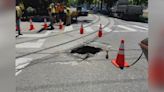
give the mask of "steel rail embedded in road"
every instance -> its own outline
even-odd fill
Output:
[[[59,44],[47,47],[48,48],[44,48],[33,52],[27,53],[23,55],[18,56],[15,58],[20,58],[26,56],[40,52],[50,49],[64,45],[78,40],[89,36],[97,32],[98,30],[97,31],[90,33],[84,36],[82,36],[78,38],[72,40]],[[103,29],[106,28],[110,23],[108,18],[108,22],[103,28]],[[97,38],[96,36],[94,39]],[[99,15],[99,17],[100,17],[100,16]],[[89,39],[89,41],[90,41],[90,40]],[[92,39],[92,41],[93,41],[93,40]]]
[[[76,28],[78,29],[74,29],[70,31],[62,33],[57,34],[44,37],[40,37],[35,39],[25,41],[16,43],[17,44],[19,44],[33,41],[37,40],[42,39],[53,37],[58,36],[60,35],[69,33],[74,32],[80,28]],[[96,21],[89,24],[83,27],[86,28],[95,24],[100,21],[100,15],[99,15],[97,20]],[[94,14],[94,16],[95,16],[95,15]]]

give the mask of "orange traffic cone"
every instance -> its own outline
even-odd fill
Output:
[[[44,26],[43,24],[45,30],[46,29],[48,28],[47,20],[48,19],[44,18]]]
[[[64,29],[63,28],[63,24],[62,20],[60,20],[59,27],[60,30]]]
[[[83,24],[81,24],[80,33],[81,34],[85,33],[84,32]]]
[[[124,69],[124,67],[129,67],[129,64],[125,61],[124,50],[124,40],[121,40],[121,43],[118,54],[116,59],[112,60],[112,63],[117,67],[121,69]]]
[[[149,71],[148,72],[149,76],[148,81],[149,79],[149,85],[152,87],[157,87],[164,86],[164,71],[163,73],[164,61],[163,63],[164,59],[162,57],[158,57],[161,55],[157,56],[153,59],[152,60],[150,64],[149,65]],[[156,55],[158,55],[157,53]]]
[[[30,30],[29,28],[30,31],[35,29],[33,23],[32,22],[32,18],[30,18]]]
[[[102,25],[100,23],[100,27],[98,33],[98,37],[102,37]]]

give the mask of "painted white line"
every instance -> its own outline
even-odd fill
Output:
[[[16,67],[16,70],[24,68],[30,64],[30,62],[23,64]]]
[[[73,26],[66,26],[64,30],[64,32],[71,31],[73,30]]]
[[[29,42],[18,44],[16,44],[16,48],[41,48],[44,43],[46,40],[47,39],[41,39],[36,42]]]
[[[33,59],[31,58],[20,58],[16,59],[16,61],[15,66],[19,66],[20,65],[31,62]]]
[[[126,29],[126,30],[136,32],[137,30],[123,25],[117,25],[119,28]]]
[[[31,63],[32,59],[30,58],[18,58],[17,60],[16,58],[15,65],[16,66],[15,70],[21,69],[25,67]],[[22,72],[22,70],[20,70],[16,72],[15,75],[16,76]]]
[[[114,31],[112,32],[131,32],[133,31],[123,30],[116,30]]]
[[[90,27],[86,27],[85,29],[84,27],[84,32],[87,32],[90,33],[95,31]]]
[[[43,34],[24,34],[19,37],[43,37],[48,36],[51,32],[52,31],[48,31]]]
[[[15,75],[16,76],[22,72],[23,71],[18,69],[21,69],[25,67],[31,63],[32,59],[33,58],[19,58],[17,59],[16,60],[15,64],[16,68],[14,69],[19,70],[19,71],[16,72]]]
[[[16,69],[21,69],[25,67],[30,64],[33,59],[31,58],[20,58],[16,59],[16,64],[15,62]]]
[[[23,70],[20,70],[16,72],[15,75],[15,76],[19,75],[22,71]]]
[[[113,31],[109,28],[107,27],[103,29],[105,32],[109,32]]]
[[[112,32],[121,32],[119,33],[124,32],[133,32],[133,31],[121,30],[116,30]],[[137,31],[135,32],[147,32],[149,31],[139,30]]]
[[[131,25],[134,27],[145,30],[148,30],[148,28],[143,27],[135,25]]]

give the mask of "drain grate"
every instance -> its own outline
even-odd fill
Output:
[[[76,48],[75,48],[69,53],[76,54],[74,53],[81,54],[95,54],[103,50],[100,48],[98,48],[90,46],[81,46]]]

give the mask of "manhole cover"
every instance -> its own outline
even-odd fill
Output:
[[[100,48],[93,47],[91,46],[81,46],[79,47],[78,47],[72,50],[71,53],[74,54],[74,53],[81,54],[95,54],[103,50]]]

